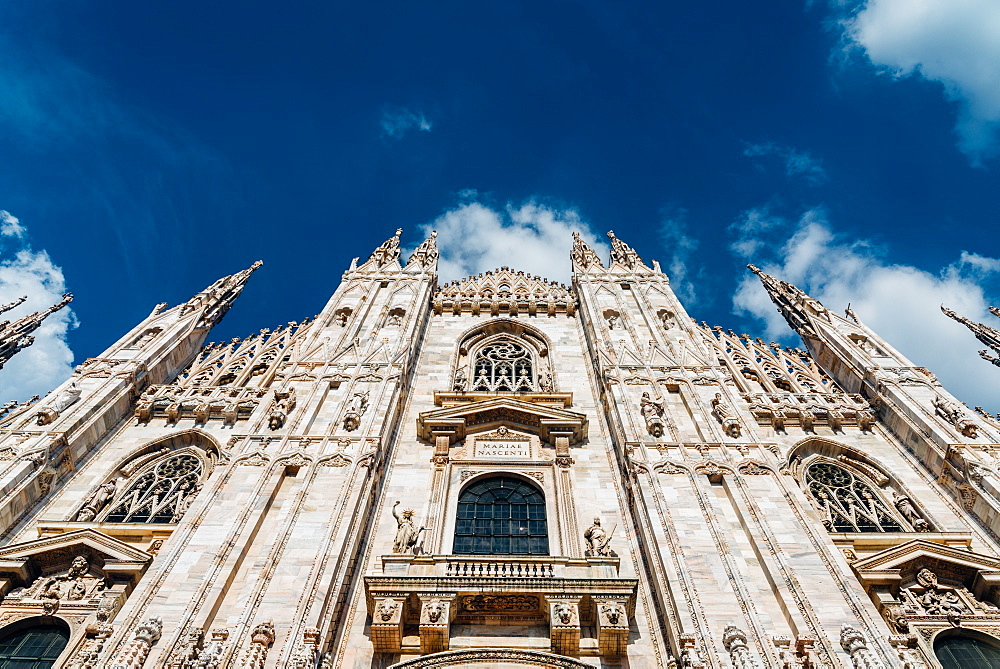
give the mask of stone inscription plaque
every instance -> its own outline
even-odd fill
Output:
[[[476,457],[484,459],[499,460],[524,459],[531,459],[531,448],[530,441],[505,441],[491,440],[481,441],[477,440],[475,449]]]

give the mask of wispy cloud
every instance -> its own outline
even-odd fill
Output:
[[[669,255],[666,272],[670,278],[672,288],[679,298],[690,306],[697,302],[698,297],[693,279],[689,259],[699,245],[698,240],[688,234],[688,213],[686,209],[678,207],[669,207],[663,210],[660,231],[662,241],[665,249]]]
[[[380,124],[384,136],[393,139],[399,139],[412,130],[427,132],[432,130],[432,124],[423,113],[415,112],[403,107],[394,107],[383,110]]]
[[[942,303],[973,319],[995,324],[995,318],[986,310],[989,302],[984,285],[996,290],[1000,274],[1000,259],[964,252],[955,261],[933,272],[887,261],[885,250],[867,241],[846,238],[834,231],[824,210],[816,209],[805,211],[782,242],[775,237],[784,230],[772,226],[767,241],[757,249],[774,249],[755,261],[766,271],[797,285],[831,309],[842,310],[849,303],[861,319],[917,364],[929,367],[949,390],[970,403],[1000,409],[1000,387],[996,382],[996,371],[981,360],[975,352],[981,347],[964,327],[943,316],[938,309]],[[768,338],[790,341],[795,338],[764,292],[757,278],[749,273],[740,283],[733,299],[736,312],[763,320]]]
[[[523,203],[494,207],[477,201],[465,202],[422,227],[425,235],[437,229],[440,253],[439,274],[444,282],[507,265],[555,281],[568,282],[571,274],[569,255],[572,244],[572,231],[579,231],[585,240],[606,258],[609,250],[574,209],[553,207],[531,200]],[[466,197],[476,197],[475,191],[465,191]]]
[[[803,178],[809,184],[818,186],[828,181],[828,176],[820,161],[807,152],[772,142],[763,143],[745,143],[743,155],[753,158],[775,158],[782,164],[786,176]]]
[[[45,309],[59,301],[66,288],[62,269],[54,263],[46,251],[32,249],[28,242],[27,230],[17,219],[5,211],[0,211],[0,287],[0,304],[9,303],[23,296],[29,297],[24,303],[0,317],[5,320],[13,320],[33,312]],[[71,308],[67,307],[48,317],[39,329],[33,333],[34,343],[14,356],[0,371],[0,404],[12,399],[23,400],[35,394],[43,395],[68,377],[72,370],[73,354],[67,343],[67,332],[78,324]]]
[[[1000,4],[994,0],[867,0],[858,11],[842,22],[849,46],[861,49],[872,64],[888,75],[895,77],[919,76],[942,84],[946,96],[959,105],[956,127],[959,148],[977,165],[1000,154]]]

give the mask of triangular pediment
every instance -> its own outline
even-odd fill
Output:
[[[421,413],[418,418],[418,433],[423,439],[431,440],[437,435],[448,435],[452,443],[465,438],[467,431],[488,431],[503,426],[519,431],[537,435],[545,441],[551,441],[551,433],[559,433],[569,435],[571,443],[577,443],[587,437],[588,420],[585,414],[549,405],[528,401],[516,397],[505,396],[501,397],[477,398],[477,400]]]
[[[83,556],[113,580],[123,580],[135,583],[152,561],[152,555],[91,528],[87,528],[49,537],[45,537],[0,548],[0,574],[25,582],[29,581],[37,575],[71,563],[77,556]]]
[[[912,579],[919,570],[927,568],[937,573],[950,575],[953,580],[961,581],[978,592],[985,586],[994,587],[1000,583],[1000,559],[994,557],[971,552],[961,548],[919,539],[915,539],[855,561],[852,566],[866,590],[876,587],[888,587],[894,590]]]

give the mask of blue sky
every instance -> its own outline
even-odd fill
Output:
[[[73,2],[0,4],[0,209],[9,212],[0,230],[0,302],[28,293],[31,298],[14,316],[70,289],[77,299],[40,333],[39,342],[0,370],[0,400],[46,392],[84,358],[97,355],[162,300],[176,304],[219,277],[263,258],[265,265],[211,339],[225,339],[317,313],[354,255],[365,255],[400,226],[405,246],[414,247],[432,226],[441,229],[444,280],[505,263],[568,281],[569,230],[579,228],[600,239],[609,228],[666,269],[693,317],[772,339],[795,342],[743,268],[749,260],[796,282],[835,309],[852,308],[920,364],[929,365],[964,401],[1000,411],[997,371],[978,359],[975,339],[936,310],[942,301],[969,316],[991,323],[985,305],[1000,302],[999,220],[1000,6],[992,0],[883,0],[760,3],[510,2],[447,3]]]

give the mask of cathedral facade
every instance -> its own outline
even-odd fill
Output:
[[[609,264],[575,235],[571,287],[504,267],[439,286],[435,234],[403,260],[397,233],[361,264],[353,263],[318,316],[219,344],[204,343],[261,263],[218,281],[179,306],[159,305],[139,324],[43,399],[0,409],[0,667],[145,668],[699,667],[759,669],[1000,667],[1000,421],[957,402],[927,369],[915,365],[850,313],[838,315],[793,286],[752,267],[805,348],[788,348],[691,320],[664,274],[613,234]]]

